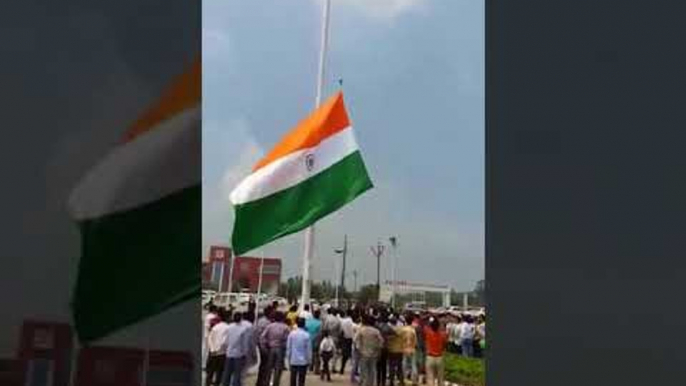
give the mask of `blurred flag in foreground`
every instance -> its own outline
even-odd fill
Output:
[[[82,343],[97,339],[163,311],[201,293],[201,198],[200,189],[201,167],[201,65],[198,59],[190,69],[178,77],[155,103],[128,130],[123,141],[86,174],[73,191],[69,201],[69,208],[81,231],[81,256],[78,269],[78,276],[72,298],[72,312],[76,330]]]

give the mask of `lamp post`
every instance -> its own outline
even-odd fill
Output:
[[[383,246],[379,240],[376,247],[371,247],[370,249],[373,255],[376,257],[377,261],[377,285],[376,283],[377,291],[377,296],[380,296],[380,260],[385,248],[384,245]]]
[[[392,260],[393,264],[392,271],[392,297],[391,295],[392,302],[392,308],[395,309],[396,303],[396,294],[397,268],[398,264],[397,259],[396,246],[397,248],[397,238],[398,237],[394,236],[389,237],[389,241],[392,247]]]
[[[347,244],[347,235],[344,235],[344,244],[343,249],[337,249],[336,248],[335,253],[340,254],[342,254],[342,268],[340,274],[340,289],[344,294],[345,290],[346,264],[347,249],[348,251]],[[338,302],[338,297],[337,300]]]

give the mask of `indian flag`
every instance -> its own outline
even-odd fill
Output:
[[[232,237],[232,246],[237,256],[284,236],[300,231],[350,202],[373,186],[368,174],[355,138],[343,101],[343,94],[339,92],[328,100],[287,134],[270,152],[253,167],[252,173],[239,184],[229,196],[235,210],[235,219]]]
[[[201,281],[201,259],[197,257],[201,249],[201,196],[200,191],[201,157],[200,126],[201,66],[198,60],[190,69],[178,77],[153,105],[143,113],[125,134],[121,143],[88,172],[73,191],[69,201],[71,216],[77,221],[81,234],[81,256],[78,269],[78,276],[72,299],[72,313],[79,339],[85,342],[97,339],[163,311],[200,293]]]

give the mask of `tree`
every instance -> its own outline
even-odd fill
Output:
[[[484,279],[477,281],[475,288],[473,292],[475,299],[475,303],[479,305],[484,306],[486,302],[485,295],[485,281]]]
[[[369,304],[374,303],[378,300],[378,292],[377,288],[375,284],[368,284],[370,285],[365,285],[361,287],[358,295],[358,302],[365,304]]]

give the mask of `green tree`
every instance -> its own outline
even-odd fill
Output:
[[[474,302],[476,305],[483,306],[486,304],[485,287],[485,280],[481,279],[483,280],[480,280],[476,283],[475,288],[473,292],[474,298]]]
[[[375,303],[378,299],[378,291],[376,285],[372,284],[368,284],[370,285],[365,285],[361,287],[358,295],[357,301],[364,304],[368,304]]]

